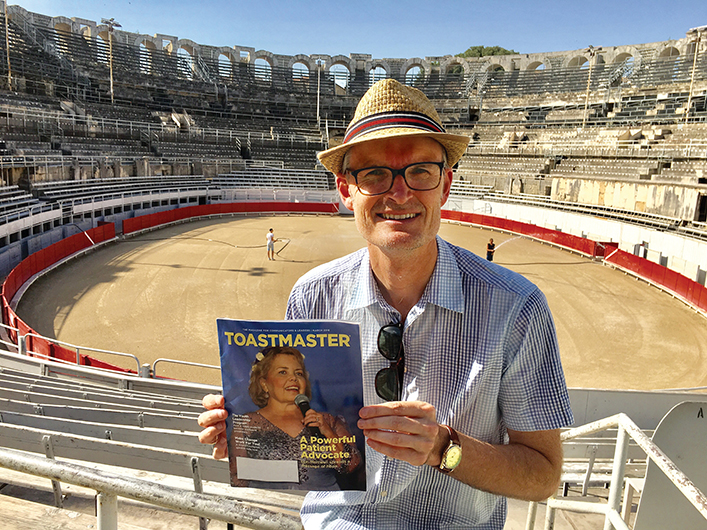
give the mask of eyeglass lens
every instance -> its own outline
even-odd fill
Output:
[[[395,170],[385,167],[364,168],[352,172],[358,187],[361,192],[368,195],[376,195],[385,193],[391,189],[396,175],[402,175],[409,189],[420,191],[426,191],[434,189],[440,184],[442,172],[443,163],[423,162],[409,165],[401,169]]]
[[[391,362],[390,366],[381,370],[376,374],[375,383],[375,388],[378,395],[383,399],[387,401],[400,400],[402,393],[402,381],[404,370],[404,353],[402,343],[402,327],[397,324],[390,324],[382,327],[378,335],[378,348],[380,353]]]

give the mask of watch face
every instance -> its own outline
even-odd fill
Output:
[[[443,464],[446,469],[452,470],[456,468],[459,464],[461,460],[462,454],[461,447],[457,445],[451,445],[445,453],[444,457]]]

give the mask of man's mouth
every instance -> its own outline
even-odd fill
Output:
[[[378,213],[379,216],[386,220],[396,220],[394,221],[402,220],[411,219],[417,216],[419,214],[415,213],[396,214],[384,213]]]

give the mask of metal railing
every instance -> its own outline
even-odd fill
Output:
[[[140,373],[140,362],[137,356],[132,354],[82,346],[78,346],[55,339],[46,337],[35,333],[29,333],[20,336],[18,333],[19,341],[20,354],[31,354],[37,357],[46,357],[41,353],[32,351],[26,348],[26,341],[27,337],[32,337],[75,350],[76,365],[81,365],[81,350],[103,354],[112,355],[123,357],[131,358],[136,362],[137,366],[136,373]]]
[[[581,513],[605,515],[604,529],[630,530],[620,512],[621,496],[624,480],[629,442],[632,439],[656,465],[682,494],[699,512],[707,521],[707,497],[646,434],[642,432],[627,415],[622,413],[563,432],[561,436],[563,442],[613,428],[618,428],[607,504],[599,504],[591,502],[558,499],[554,497],[548,499],[545,520],[545,530],[551,530],[554,526],[556,510],[566,510]],[[535,525],[538,503],[530,503],[526,525],[526,530],[532,530]]]
[[[97,510],[98,530],[118,530],[118,513],[117,498],[122,497],[178,511],[184,514],[236,524],[247,528],[267,530],[300,530],[302,526],[298,515],[245,504],[237,499],[230,499],[220,495],[202,493],[201,479],[195,477],[195,491],[190,491],[175,487],[102,471],[85,466],[56,460],[9,449],[0,448],[0,466],[12,470],[46,478],[56,482],[62,482],[96,490],[98,494]],[[267,504],[267,499],[263,498],[259,504]]]

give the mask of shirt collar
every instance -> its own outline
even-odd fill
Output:
[[[452,311],[463,312],[464,308],[464,300],[462,289],[461,275],[455,258],[449,244],[437,235],[438,258],[434,271],[418,305],[423,305],[431,303]],[[357,275],[354,279],[351,295],[344,310],[350,311],[367,307],[378,302],[381,296],[371,269],[369,255],[367,251],[363,253]]]

